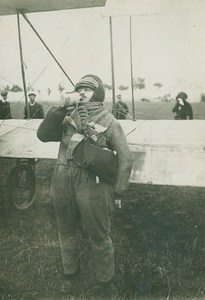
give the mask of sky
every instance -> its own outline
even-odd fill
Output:
[[[129,93],[131,92],[130,85],[131,80],[130,69],[130,21],[129,12],[133,12],[132,21],[132,39],[133,77],[145,78],[146,89],[149,94],[165,93],[169,92],[174,93],[190,85],[197,87],[202,90],[205,88],[205,30],[204,25],[205,11],[195,4],[204,4],[204,0],[190,0],[187,8],[187,0],[180,0],[174,3],[180,3],[180,9],[174,5],[170,6],[170,1],[164,0],[159,10],[154,11],[152,6],[150,5],[151,14],[144,14],[144,6],[140,11],[139,6],[142,1],[127,0],[126,4],[120,0],[109,1],[107,8],[92,8],[75,10],[38,13],[27,14],[31,22],[71,79],[75,83],[83,76],[87,74],[95,74],[101,77],[104,83],[111,84],[111,59],[110,40],[109,13],[114,14],[112,21],[114,56],[114,65],[116,92],[121,84],[129,87]],[[57,89],[59,83],[65,86],[68,91],[73,89],[68,80],[23,18],[21,18],[21,30],[26,80],[37,90]],[[0,18],[0,34],[1,38],[0,57],[0,86],[17,84],[22,86],[19,51],[18,47],[17,16],[5,16]],[[152,85],[159,81],[163,86],[160,90]],[[145,0],[144,3],[151,4],[150,0]],[[125,4],[121,6],[121,11],[119,7],[120,2]],[[138,10],[134,5],[138,3]],[[182,8],[186,8],[185,13]],[[122,16],[123,12],[127,15]]]

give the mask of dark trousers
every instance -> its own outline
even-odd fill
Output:
[[[114,252],[112,242],[109,236],[111,224],[110,223],[111,214],[114,209],[113,198],[113,187],[103,182],[97,183],[95,175],[91,174],[85,169],[71,163],[69,167],[62,165],[56,165],[52,178],[51,189],[51,195],[54,206],[56,218],[58,226],[59,239],[62,257],[63,266],[65,274],[72,274],[79,268],[80,264],[79,240],[78,227],[80,221],[82,221],[90,238],[95,264],[96,277],[99,281],[104,282],[109,281],[114,275]]]

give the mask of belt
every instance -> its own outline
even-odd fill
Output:
[[[70,166],[75,167],[79,167],[77,163],[73,160],[71,159],[72,160],[67,160],[67,166],[70,167]]]
[[[56,162],[56,165],[63,165],[65,167],[72,167],[70,166],[75,167],[80,167],[78,165],[74,160],[70,159],[71,160],[67,160],[67,163]]]

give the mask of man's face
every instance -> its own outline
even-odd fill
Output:
[[[85,87],[81,87],[83,88],[78,89],[78,93],[80,97],[80,102],[89,102],[94,93],[94,90],[90,89],[92,88]]]
[[[31,104],[34,104],[35,102],[35,100],[36,96],[34,95],[29,95],[29,99]]]
[[[7,99],[7,95],[3,95],[2,97],[5,102]]]

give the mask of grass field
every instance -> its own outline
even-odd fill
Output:
[[[116,263],[116,281],[120,292],[119,299],[205,299],[205,278],[204,261],[205,257],[204,246],[204,213],[205,209],[204,194],[205,190],[201,188],[143,185],[136,185],[135,187],[131,186],[123,199],[122,209],[116,211],[113,217],[113,222],[111,236],[114,243]],[[1,179],[0,224],[0,299],[91,299],[95,282],[93,270],[93,260],[89,242],[86,234],[82,229],[81,240],[81,271],[80,279],[71,287],[62,291],[62,287],[65,283],[62,273],[61,257],[58,242],[54,213],[49,196],[49,186],[54,164],[53,160],[39,160],[36,167],[37,181],[37,195],[33,206],[25,211],[16,210],[4,197],[6,177],[10,167],[8,160],[4,163],[4,175]]]
[[[135,104],[135,115],[136,119],[151,120],[159,119],[163,119],[174,120],[174,115],[176,115],[172,113],[172,109],[174,105],[174,103],[164,102],[146,102],[136,101]],[[193,113],[194,115],[194,119],[198,119],[203,120],[205,119],[205,103],[192,103]],[[24,104],[22,101],[20,102],[11,103],[11,107],[12,117],[15,118],[23,118],[24,114]],[[54,102],[42,101],[41,103],[43,106],[45,114],[52,105],[58,105],[58,101]],[[128,115],[128,118],[132,118],[132,104],[129,100],[127,102],[129,109],[130,115]],[[112,102],[107,100],[106,99],[105,104],[105,105],[110,112],[112,106]]]
[[[114,243],[116,264],[116,282],[120,291],[119,300],[125,300],[141,299],[146,300],[164,300],[205,299],[205,272],[204,268],[205,254],[205,213],[204,188],[145,185],[131,186],[122,201],[122,209],[116,211],[113,217],[111,236]],[[1,160],[0,169],[0,299],[22,299],[75,299],[90,300],[92,295],[95,282],[93,260],[89,242],[86,234],[82,229],[81,238],[81,271],[80,279],[70,288],[62,289],[65,283],[62,272],[61,259],[53,208],[50,202],[49,189],[50,181],[55,162],[51,160],[39,160],[36,167],[37,185],[37,192],[36,199],[32,207],[24,211],[16,210],[5,196],[6,179],[14,162],[10,160]],[[138,102],[135,107],[136,119],[174,119],[171,110],[173,103],[149,103]],[[205,119],[205,103],[193,103],[194,119]],[[21,117],[23,106],[13,107],[13,118]],[[46,112],[51,104],[44,104],[44,108]]]

